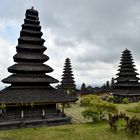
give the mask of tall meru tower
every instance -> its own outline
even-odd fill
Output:
[[[118,102],[122,102],[122,100],[126,97],[128,98],[129,102],[135,102],[140,100],[140,87],[139,78],[137,77],[138,73],[136,71],[131,52],[127,49],[123,51],[122,54],[121,60],[118,71],[120,72],[115,75],[119,76],[115,79],[116,81],[114,85],[113,94],[115,97],[115,101]]]
[[[49,60],[48,56],[43,53],[46,49],[44,45],[45,40],[41,38],[42,35],[40,23],[38,15],[38,11],[33,8],[26,10],[25,18],[22,27],[18,41],[16,48],[17,53],[13,57],[15,64],[8,68],[8,71],[13,74],[1,81],[7,84],[10,84],[10,86],[0,91],[0,103],[1,107],[0,112],[0,129],[7,128],[12,128],[27,127],[46,124],[47,125],[54,125],[65,124],[70,122],[70,118],[64,114],[64,103],[68,102],[72,102],[78,100],[74,97],[72,97],[59,92],[50,85],[59,81],[57,80],[47,74],[53,71],[53,68],[43,63]],[[56,107],[58,103],[62,103],[62,108],[60,109]]]
[[[72,69],[71,63],[69,58],[66,58],[63,71],[62,79],[60,87],[61,91],[63,91],[63,92],[72,96],[77,96],[76,91],[76,87],[74,79],[74,77]]]

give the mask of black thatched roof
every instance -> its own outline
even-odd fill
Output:
[[[140,78],[131,76],[127,76],[129,77],[119,77],[115,78],[115,80],[120,81],[125,81],[123,82],[128,81],[131,79],[133,81],[138,81]]]
[[[44,64],[38,63],[28,63],[30,64],[24,63],[20,63],[22,64],[15,64],[7,69],[9,70],[7,71],[14,73],[16,73],[18,70],[18,73],[26,73],[28,70],[28,73],[33,73],[31,74],[37,73],[41,73],[39,74],[44,73],[48,73],[53,71],[53,69],[49,66]]]
[[[113,94],[119,94],[117,95],[124,94],[139,94],[140,96],[140,83],[138,81],[140,78],[139,78],[135,75],[139,75],[136,71],[132,56],[131,52],[127,49],[122,52],[122,54],[121,61],[119,66],[120,68],[118,69],[119,73],[115,74],[119,77],[115,78],[116,82],[114,85]]]
[[[136,87],[140,87],[140,83],[137,83],[137,82],[131,82],[131,81],[128,81],[128,83],[125,82],[124,84],[124,81],[121,81],[121,82],[119,81],[118,83],[115,83],[115,86],[121,88],[122,87],[126,88],[126,89],[130,87],[131,88],[131,87],[135,89]],[[119,82],[120,82],[120,83]]]
[[[64,69],[62,77],[61,86],[60,84],[61,89],[68,90],[73,90],[74,89],[75,91],[76,87],[72,71],[71,63],[69,58],[68,57],[65,61]]]
[[[13,73],[13,74],[6,78],[2,80],[5,83],[11,84],[11,86],[4,89],[4,90],[0,91],[0,104],[5,103],[5,104],[14,103],[32,103],[30,102],[37,103],[48,103],[67,102],[72,102],[78,100],[74,97],[70,97],[66,94],[60,93],[50,86],[51,83],[56,83],[59,81],[45,74],[53,71],[53,69],[49,66],[43,63],[49,59],[48,55],[43,54],[46,49],[47,48],[43,45],[45,41],[45,40],[41,38],[42,35],[41,28],[38,16],[38,11],[37,11],[33,9],[27,9],[26,12],[26,17],[22,26],[22,30],[21,30],[19,39],[18,40],[18,44],[16,47],[17,54],[13,57],[16,64],[13,65],[8,68],[9,72]]]
[[[123,67],[117,70],[120,71],[136,71],[136,69],[132,67],[126,68],[128,67]]]
[[[43,87],[45,88],[13,88],[9,87],[5,89],[0,92],[0,101],[1,105],[3,103],[7,104],[14,103],[56,103],[69,102],[76,101],[77,99],[68,95],[58,92],[56,89],[48,88]]]
[[[47,48],[45,46],[35,45],[30,44],[26,44],[22,45],[24,44],[20,44],[16,47],[17,51],[18,52],[25,51],[29,50],[27,51],[36,52],[38,49],[38,52],[42,52],[43,53]]]
[[[30,53],[19,53],[14,56],[14,61],[17,62],[22,62],[20,61],[25,62],[35,62],[42,63],[48,60],[50,58],[44,54]]]
[[[126,64],[124,65],[118,65],[120,66],[117,66],[121,68],[128,67],[132,68],[136,66],[132,64]]]
[[[131,75],[129,76],[135,75],[133,76],[138,75],[140,75],[138,73],[132,70],[120,70],[120,72],[115,75],[123,76],[127,75],[127,76]]]
[[[139,88],[135,88],[137,89],[115,89],[113,92],[114,95],[118,95],[129,96],[138,96],[136,95],[140,96],[140,92]]]
[[[58,80],[55,79],[47,75],[41,74],[12,74],[11,76],[7,77],[8,78],[1,80],[5,83],[58,83]]]

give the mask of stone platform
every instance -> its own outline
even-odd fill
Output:
[[[0,130],[16,129],[19,128],[29,128],[43,126],[52,126],[61,125],[70,124],[71,122],[71,118],[69,117],[57,117],[59,118],[54,117],[56,118],[41,119],[24,120],[6,121],[0,122]]]

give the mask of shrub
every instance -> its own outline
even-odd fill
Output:
[[[125,104],[128,104],[129,102],[128,98],[126,97],[121,101]]]
[[[110,102],[114,102],[115,98],[113,95],[109,95],[108,100]]]
[[[135,116],[131,118],[129,118],[126,114],[120,113],[121,114],[116,114],[114,115],[110,114],[109,117],[109,124],[111,129],[117,131],[118,129],[119,124],[118,126],[117,124],[120,119],[123,119],[123,122],[126,124],[120,126],[124,129],[122,130],[126,130],[124,131],[128,132],[132,134],[139,134],[140,130],[140,119]]]
[[[99,120],[99,110],[98,112],[97,108],[89,108],[85,110],[82,112],[82,114],[84,117],[85,118],[90,119],[91,118],[93,122],[97,122],[95,121]]]
[[[86,107],[84,111],[83,110],[82,114],[85,118],[90,119],[90,117],[93,121],[94,122],[98,120],[102,120],[104,117],[110,113],[114,113],[113,114],[117,112],[117,108],[116,108],[115,104],[104,101],[98,96],[96,95],[89,95],[85,97],[84,98],[82,101],[82,105]]]
[[[127,123],[125,130],[131,133],[132,134],[139,134],[140,130],[140,119],[136,118],[136,116],[135,116],[130,119],[129,120]]]

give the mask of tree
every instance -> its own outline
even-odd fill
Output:
[[[86,88],[86,86],[84,82],[81,87],[81,91],[84,91]]]
[[[98,120],[102,120],[103,117],[107,115],[107,116],[111,113],[115,114],[117,111],[117,110],[116,106],[112,103],[107,102],[102,100],[99,96],[95,95],[89,95],[85,97],[84,98],[82,101],[82,105],[86,107],[84,111],[83,110],[82,114],[85,118],[90,119],[90,117],[93,121],[94,122]]]
[[[109,91],[110,89],[110,85],[109,81],[107,81],[105,87],[106,85],[106,90]]]
[[[112,76],[111,83],[111,89],[113,89],[115,82],[114,78]]]
[[[100,88],[100,93],[102,93],[106,92],[106,85],[104,83]]]
[[[81,87],[81,94],[89,94],[90,92],[86,86],[84,82]]]

